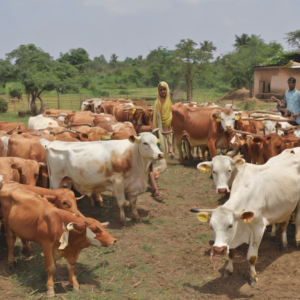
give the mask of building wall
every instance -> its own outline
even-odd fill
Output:
[[[275,93],[282,94],[288,89],[287,82],[289,77],[293,77],[297,80],[296,87],[300,91],[300,69],[296,69],[281,67],[264,67],[260,68],[254,68],[254,95],[265,93]],[[262,83],[260,82],[264,82],[264,89]]]

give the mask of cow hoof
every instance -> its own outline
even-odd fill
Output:
[[[223,279],[227,279],[228,278],[232,275],[234,274],[228,270],[225,270],[225,272],[223,276]]]
[[[48,297],[54,297],[55,295],[54,288],[52,287],[50,288],[46,291],[47,298]]]
[[[248,282],[251,287],[254,287],[257,282],[255,281],[257,280],[249,280],[249,282]]]
[[[73,290],[77,292],[79,292],[79,286],[73,286]]]
[[[284,247],[282,245],[280,250],[284,252],[287,252],[288,251],[288,247]]]

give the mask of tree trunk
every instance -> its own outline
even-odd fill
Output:
[[[30,106],[31,110],[33,115],[36,116],[38,114],[37,110],[36,101],[35,103],[36,99],[36,94],[35,92],[31,92],[31,97],[32,95]]]
[[[186,81],[186,85],[187,97],[187,101],[190,102],[192,101],[192,88],[190,78],[187,76],[185,77]]]
[[[46,108],[47,110],[47,105],[46,104],[43,100],[40,95],[42,91],[40,92],[39,92],[37,96],[41,103],[41,105],[39,113],[42,114],[43,113]]]

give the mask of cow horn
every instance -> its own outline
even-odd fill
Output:
[[[66,129],[58,132],[54,132],[51,134],[56,135],[66,132],[69,132],[75,134],[78,132],[70,130],[68,129]]]
[[[68,124],[68,127],[75,126],[87,126],[92,127],[92,125],[88,123],[74,123],[68,122],[67,126]]]
[[[8,133],[17,129],[19,129],[20,126],[18,124],[18,126],[13,129],[12,129],[8,131],[7,130],[7,134],[10,134]]]
[[[76,200],[77,201],[83,198],[84,197],[86,196],[84,194],[83,196],[75,198]]]
[[[281,116],[281,113],[279,112],[268,111],[262,110],[254,110],[256,111],[251,111],[249,112],[249,116],[254,113],[261,113],[268,114],[277,115]]]

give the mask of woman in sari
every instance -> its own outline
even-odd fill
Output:
[[[172,131],[171,127],[172,117],[172,103],[170,97],[170,91],[167,83],[163,81],[158,84],[158,97],[154,104],[153,111],[153,129],[159,128],[158,134],[160,141],[161,146],[163,151],[165,155],[174,155],[174,149],[172,143]]]
[[[159,139],[161,149],[167,159],[167,155],[174,155],[172,143],[172,132],[171,128],[172,114],[172,103],[170,97],[170,93],[168,85],[166,82],[160,82],[158,86],[158,97],[154,104],[153,111],[153,129],[159,129],[156,133]],[[163,197],[160,192],[154,176],[153,170],[153,166],[151,164],[150,170],[149,177],[151,185],[152,197],[157,200],[162,201]]]

